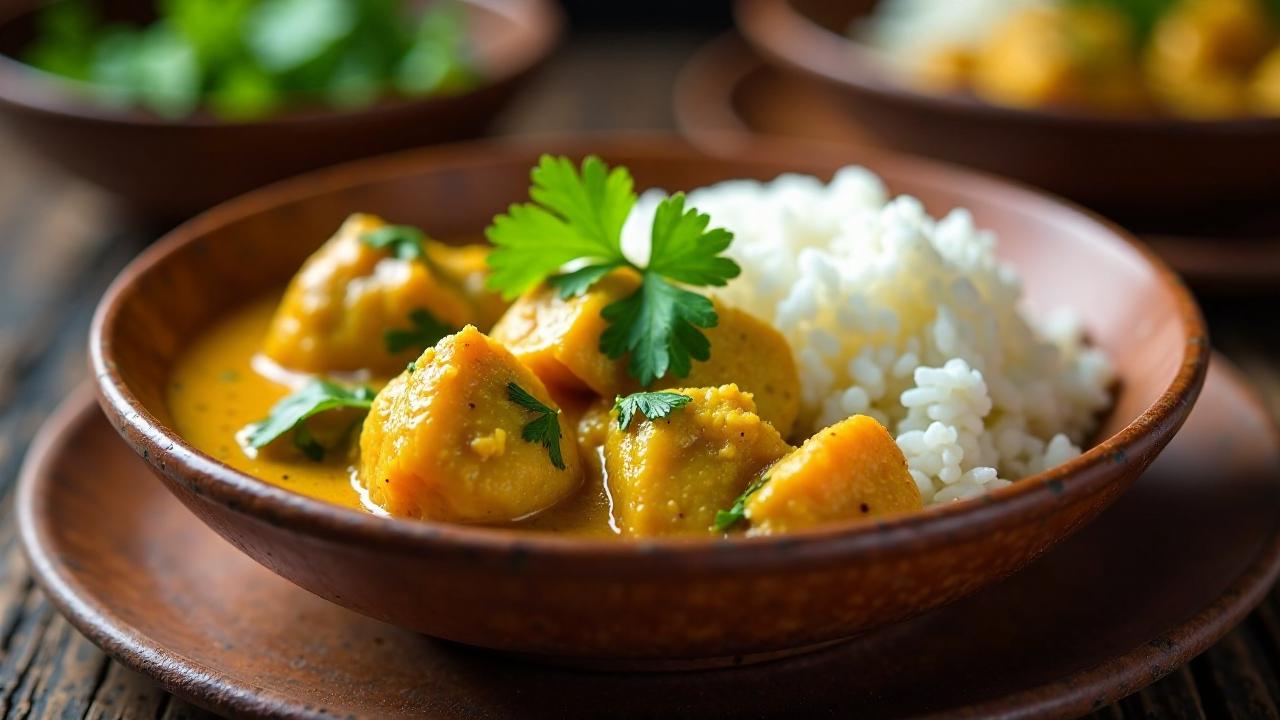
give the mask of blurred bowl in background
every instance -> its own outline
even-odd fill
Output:
[[[171,120],[142,110],[105,107],[77,91],[78,84],[40,71],[15,59],[34,36],[36,10],[44,4],[38,0],[21,0],[0,5],[0,118],[22,144],[116,196],[126,208],[151,219],[178,220],[247,190],[296,173],[344,161],[410,147],[481,135],[517,89],[552,53],[564,28],[563,14],[554,0],[457,0],[467,13],[469,43],[482,78],[480,86],[461,94],[388,99],[364,108],[347,110],[305,105],[257,120],[233,123],[202,114]],[[106,15],[135,18],[146,3],[107,0]]]
[[[749,154],[761,134],[860,145],[874,144],[874,140],[846,110],[838,89],[815,78],[766,63],[736,33],[730,32],[707,43],[681,69],[674,91],[673,106],[678,130],[702,151],[724,155]],[[1164,222],[1130,223],[1132,229],[1197,290],[1225,296],[1273,292],[1280,284],[1280,210],[1265,206],[1249,213],[1227,212],[1225,217],[1205,217],[1190,223],[1186,217]]]
[[[877,52],[845,37],[851,22],[872,12],[877,0],[737,0],[735,10],[738,27],[749,43],[769,61],[836,87],[850,117],[876,145],[964,164],[1019,179],[1126,219],[1182,214],[1276,200],[1280,194],[1280,119],[1255,117],[1213,121],[1158,117],[1097,117],[1045,109],[1018,109],[990,104],[963,95],[922,93],[898,82]]]

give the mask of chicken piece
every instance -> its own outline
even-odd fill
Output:
[[[629,394],[643,389],[627,372],[627,358],[612,360],[599,351],[600,336],[608,325],[600,315],[604,307],[633,293],[640,283],[636,273],[625,269],[606,276],[582,296],[563,299],[548,285],[537,288],[519,298],[493,329],[493,337],[503,343],[550,386],[571,392],[589,391],[606,398]],[[647,390],[678,387],[715,387],[732,381],[754,397],[760,416],[771,423],[784,437],[790,434],[799,411],[800,387],[798,372],[788,343],[776,329],[748,314],[713,300],[718,317],[718,326],[704,331],[710,343],[710,357],[706,362],[694,361],[688,377],[666,376]]]
[[[995,28],[977,51],[973,64],[973,88],[976,94],[992,102],[1019,107],[1058,106],[1083,108],[1106,112],[1131,112],[1144,106],[1145,100],[1137,67],[1132,30],[1124,18],[1115,12],[1100,6],[1061,7],[1035,6],[1012,14]]]
[[[614,400],[610,398],[601,398],[590,404],[582,413],[577,425],[578,441],[583,453],[593,452],[605,444],[609,425],[617,420],[611,416]]]
[[[1181,115],[1197,118],[1231,117],[1246,113],[1249,103],[1248,74],[1270,49],[1274,39],[1274,30],[1267,11],[1258,0],[1186,0],[1161,18],[1154,28],[1144,59],[1144,71],[1155,96],[1168,110]]]
[[[610,424],[616,421],[616,417],[612,415],[613,399],[599,398],[583,411],[577,423],[577,433],[578,449],[586,471],[594,473],[597,478],[604,474],[603,450]]]
[[[428,242],[426,248],[428,261],[432,270],[459,290],[470,303],[473,311],[471,323],[484,330],[490,329],[506,311],[510,305],[500,294],[488,290],[485,286],[488,275],[487,259],[491,246],[481,244],[451,245],[439,242]]]
[[[864,415],[856,415],[820,431],[769,469],[766,481],[745,502],[745,516],[750,522],[750,535],[779,533],[833,522],[874,517],[920,509],[923,502],[918,487],[909,473],[905,457],[888,431],[874,419]]]
[[[947,91],[964,89],[969,86],[975,62],[975,54],[972,48],[955,44],[944,44],[931,49],[924,54],[914,69],[917,83],[924,89],[935,91]]]
[[[1173,74],[1199,75],[1207,71],[1222,71],[1244,74],[1255,66],[1271,48],[1274,38],[1274,28],[1267,10],[1259,0],[1184,0],[1161,18],[1154,27],[1148,48],[1150,62],[1163,66]]]
[[[540,380],[501,345],[469,326],[425,351],[411,368],[395,378],[377,395],[361,432],[359,478],[372,501],[396,516],[460,523],[501,523],[523,518],[553,505],[577,490],[583,477],[573,425],[563,416]],[[523,439],[525,426],[544,416],[512,400],[509,386],[513,383],[554,412],[560,436],[554,453],[541,443]],[[562,457],[563,469],[553,464],[555,455]]]
[[[638,537],[713,534],[716,512],[727,508],[764,469],[791,449],[774,427],[755,413],[755,405],[749,393],[741,392],[735,384],[713,388],[689,388],[675,391],[693,398],[690,403],[671,412],[667,417],[652,421],[637,415],[626,430],[618,427],[616,411],[611,416],[604,452],[608,486],[612,497],[615,519],[623,534]]]
[[[425,310],[434,321],[455,329],[477,318],[471,302],[454,283],[437,275],[422,261],[398,259],[385,250],[371,247],[360,240],[365,233],[386,225],[380,218],[356,213],[346,220],[337,233],[309,258],[291,282],[273,318],[263,348],[265,355],[280,365],[298,371],[317,373],[368,370],[382,376],[394,374],[423,349],[413,346],[392,354],[383,340],[387,330],[413,328],[413,315]]]
[[[1256,114],[1268,116],[1280,116],[1280,48],[1269,53],[1262,61],[1254,71],[1249,86],[1251,108]]]
[[[627,375],[625,362],[613,361],[599,351],[599,338],[608,325],[600,314],[604,307],[631,294],[639,285],[639,277],[629,269],[608,274],[582,295],[563,300],[554,288],[544,284],[519,297],[492,330],[493,338],[507,346],[514,354],[547,384],[569,392],[593,392],[609,399],[633,384]]]

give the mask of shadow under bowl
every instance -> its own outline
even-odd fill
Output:
[[[1105,117],[1047,109],[1021,109],[990,104],[968,96],[917,91],[908,86],[880,53],[847,37],[849,27],[872,12],[878,0],[736,0],[735,11],[738,29],[755,50],[772,63],[821,81],[836,89],[848,114],[878,146],[958,163],[1011,177],[1127,219],[1193,215],[1228,205],[1239,207],[1280,199],[1280,119],[1259,117],[1217,120],[1195,120],[1161,116]]]
[[[107,107],[91,99],[84,85],[42,72],[16,59],[34,36],[34,11],[44,3],[27,0],[0,7],[0,120],[12,129],[18,141],[66,170],[110,192],[127,209],[149,220],[177,221],[253,188],[308,170],[407,148],[478,136],[557,45],[564,19],[554,0],[458,0],[468,15],[470,47],[483,78],[480,86],[460,94],[384,100],[363,108],[347,110],[316,105],[300,106],[255,121],[228,122],[201,112],[183,119],[168,119],[137,109]],[[137,1],[115,0],[107,3],[108,16],[143,21],[146,12]]]
[[[404,153],[313,173],[245,196],[181,225],[126,268],[103,299],[93,324],[89,349],[100,401],[112,425],[188,508],[242,551],[285,578],[342,606],[403,627],[462,643],[595,666],[644,664],[777,653],[840,639],[938,607],[1006,576],[1094,517],[1143,472],[1181,425],[1197,397],[1209,362],[1206,330],[1193,300],[1171,272],[1116,227],[1058,201],[972,172],[876,151],[802,142],[760,141],[749,154],[729,157],[706,154],[677,139],[656,136],[602,136],[480,142]],[[1069,306],[1116,368],[1120,385],[1096,445],[1066,464],[976,499],[931,508],[909,516],[772,537],[693,540],[608,541],[378,517],[303,497],[241,473],[192,448],[172,427],[165,391],[174,361],[202,329],[247,301],[280,288],[348,213],[359,210],[422,226],[437,237],[475,237],[507,204],[527,198],[529,170],[543,151],[578,156],[591,152],[631,169],[638,188],[688,189],[732,178],[768,179],[788,171],[828,177],[844,164],[863,164],[880,174],[893,192],[915,195],[935,216],[963,206],[1000,237],[1000,255],[1020,272],[1032,314]]]

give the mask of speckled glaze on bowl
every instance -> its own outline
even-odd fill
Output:
[[[473,143],[396,155],[311,174],[225,204],[176,229],[127,268],[104,297],[92,326],[90,354],[101,405],[123,438],[194,513],[248,555],[297,584],[340,605],[397,625],[464,643],[599,667],[626,665],[674,667],[711,658],[765,657],[846,637],[938,607],[1011,573],[1096,515],[1134,480],[1172,437],[1191,409],[1206,374],[1209,347],[1199,309],[1174,275],[1120,230],[1060,202],[991,178],[914,159],[829,145],[762,140],[748,155],[730,158],[706,155],[677,139],[641,136]],[[303,497],[237,472],[194,449],[171,429],[165,399],[169,368],[194,333],[236,305],[280,286],[350,211],[360,210],[423,226],[438,237],[475,237],[494,213],[527,196],[528,171],[541,152],[596,155],[631,168],[639,188],[686,189],[736,177],[770,178],[788,170],[828,176],[844,164],[861,163],[880,173],[892,190],[916,195],[935,215],[962,205],[1001,236],[1001,255],[1021,272],[1032,312],[1068,305],[1079,314],[1092,340],[1112,357],[1120,379],[1116,402],[1096,445],[1076,460],[983,497],[881,522],[827,528],[780,537],[616,542],[380,518]]]
[[[36,70],[13,59],[33,35],[32,11],[45,3],[39,0],[15,0],[0,4],[0,118],[24,144],[70,172],[112,193],[126,208],[147,219],[180,220],[245,191],[308,170],[400,149],[479,136],[518,88],[553,51],[565,22],[554,0],[459,0],[469,16],[471,47],[485,80],[479,87],[459,95],[388,100],[357,110],[301,107],[250,122],[226,122],[203,113],[174,121],[134,109],[112,109],[89,101],[78,85]],[[100,3],[112,18],[143,19],[154,3],[135,0],[110,0]]]
[[[850,117],[879,146],[959,163],[1022,180],[1101,210],[1139,219],[1176,213],[1184,215],[1280,199],[1280,119],[1255,117],[1207,121],[1158,116],[1110,118],[1045,109],[1022,109],[989,104],[965,95],[918,92],[898,79],[878,53],[844,36],[851,23],[871,12],[878,0],[735,0],[736,22],[745,39],[767,60],[828,84],[838,92]]]

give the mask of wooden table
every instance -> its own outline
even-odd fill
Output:
[[[43,419],[70,390],[85,380],[85,336],[96,301],[118,270],[160,231],[125,223],[100,192],[46,168],[0,131],[0,496],[0,714],[5,717],[182,718],[208,716],[107,658],[57,614],[31,580],[15,536],[11,510],[13,484],[25,451]],[[634,35],[596,34],[575,38],[540,79],[502,119],[503,133],[626,128],[671,128],[669,93],[675,73],[702,38],[688,34]],[[1241,626],[1209,651],[1155,685],[1096,714],[1100,718],[1280,718],[1280,600],[1274,595]],[[1215,345],[1244,368],[1276,412],[1280,414],[1280,325],[1262,309],[1269,299],[1205,299]]]

